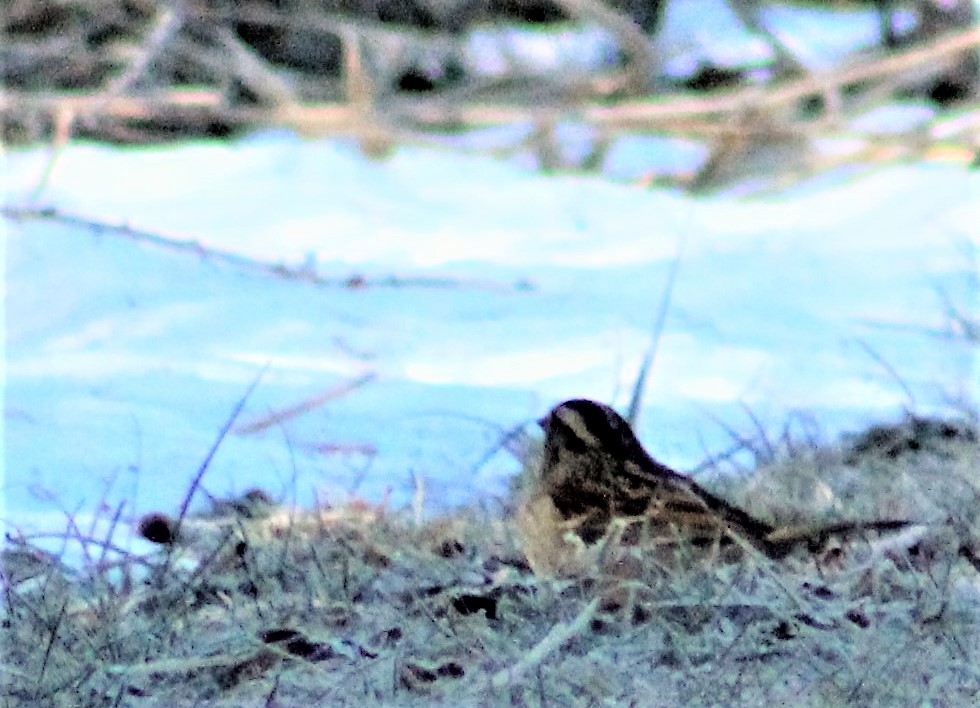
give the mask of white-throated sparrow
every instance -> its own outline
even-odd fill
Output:
[[[683,543],[685,549],[739,554],[751,547],[772,558],[780,558],[799,545],[821,542],[830,535],[857,530],[886,530],[906,527],[906,521],[849,522],[809,529],[784,529],[755,518],[650,457],[639,442],[628,423],[610,407],[587,399],[572,399],[558,405],[539,421],[545,435],[541,470],[527,482],[516,518],[524,539],[524,551],[535,573],[566,575],[580,572],[596,561],[595,551],[611,533],[617,533],[616,543],[661,547],[671,553]],[[622,520],[616,528],[610,524],[616,519]]]

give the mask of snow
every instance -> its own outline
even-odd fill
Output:
[[[242,141],[135,151],[79,145],[65,151],[44,194],[44,202],[100,220],[117,221],[275,263],[314,264],[321,275],[426,276],[454,278],[452,287],[316,287],[87,229],[44,222],[7,222],[6,520],[18,526],[50,521],[53,494],[65,508],[91,512],[113,478],[110,500],[128,499],[131,512],[175,508],[222,423],[262,366],[270,365],[241,420],[248,422],[291,407],[368,372],[377,378],[346,395],[257,434],[228,436],[204,480],[216,495],[260,485],[283,497],[342,501],[354,495],[406,504],[416,475],[424,477],[431,511],[502,494],[519,463],[503,452],[476,468],[507,429],[536,417],[564,397],[589,396],[624,404],[646,348],[672,259],[682,254],[675,291],[639,431],[653,453],[684,469],[731,442],[714,419],[749,434],[745,404],[776,434],[793,411],[806,411],[830,434],[898,413],[913,402],[862,345],[869,347],[899,374],[922,410],[948,410],[953,399],[974,394],[974,353],[965,343],[928,335],[945,327],[941,293],[966,311],[973,305],[976,175],[958,168],[921,165],[883,169],[859,179],[803,189],[764,202],[684,197],[581,176],[543,176],[490,160],[406,147],[387,163],[368,162],[342,142],[306,142],[275,133]],[[11,153],[9,203],[18,204],[33,187],[45,153]]]
[[[38,203],[105,223],[122,224],[263,261],[366,285],[351,288],[284,279],[199,254],[170,250],[108,231],[44,221],[3,219],[6,281],[3,519],[10,529],[62,529],[68,511],[84,525],[124,501],[125,522],[148,510],[173,511],[235,404],[264,367],[268,367],[238,422],[247,426],[366,375],[375,377],[345,394],[255,433],[233,433],[224,440],[203,481],[218,496],[262,486],[283,500],[340,502],[356,497],[406,504],[423,479],[428,512],[500,498],[520,463],[498,448],[507,430],[529,423],[563,398],[590,397],[624,406],[650,339],[673,260],[680,257],[679,274],[637,430],[652,454],[683,470],[732,445],[726,427],[750,437],[756,430],[746,408],[775,436],[798,413],[813,419],[827,437],[914,409],[949,413],[977,400],[975,351],[963,340],[935,335],[949,330],[944,301],[970,313],[975,308],[980,176],[961,167],[925,163],[883,168],[854,178],[841,168],[762,202],[726,196],[696,197],[619,182],[650,162],[700,163],[704,152],[691,144],[635,136],[616,145],[602,175],[538,174],[520,165],[438,148],[401,147],[386,161],[369,161],[348,141],[306,140],[276,130],[232,142],[127,149],[73,143],[59,158]],[[7,154],[3,203],[15,207],[29,203],[47,164],[46,149]],[[392,287],[379,280],[391,275],[433,281]]]

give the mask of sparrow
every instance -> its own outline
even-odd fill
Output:
[[[609,406],[586,399],[572,399],[559,404],[538,422],[545,434],[541,467],[526,483],[517,513],[517,525],[523,537],[525,554],[533,571],[546,575],[571,575],[582,572],[596,558],[596,551],[613,532],[624,545],[657,545],[669,552],[683,544],[690,550],[722,551],[737,558],[750,547],[771,558],[783,558],[798,546],[822,543],[828,536],[860,530],[885,530],[905,528],[907,521],[846,522],[817,528],[780,528],[753,516],[707,490],[689,478],[650,457],[627,422]],[[613,520],[622,520],[621,526],[612,527]]]

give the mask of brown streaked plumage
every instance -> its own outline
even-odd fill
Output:
[[[905,527],[906,521],[856,522],[809,529],[782,529],[754,517],[704,489],[695,482],[649,457],[627,422],[610,407],[585,399],[575,399],[559,404],[538,422],[546,433],[540,473],[527,485],[517,519],[524,536],[525,552],[536,573],[566,575],[579,573],[595,560],[588,555],[610,531],[610,521],[625,518],[622,540],[625,544],[649,543],[668,548],[676,547],[679,541],[693,549],[732,550],[737,554],[749,546],[772,558],[783,557],[796,547],[855,530],[887,530]]]

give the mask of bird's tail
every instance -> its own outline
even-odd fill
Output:
[[[892,533],[906,530],[919,522],[902,519],[884,519],[869,521],[845,521],[822,525],[808,525],[779,527],[765,536],[765,547],[770,556],[777,558],[784,557],[797,548],[805,547],[813,551],[825,547],[830,539],[835,538],[846,539],[872,532],[879,533]]]

